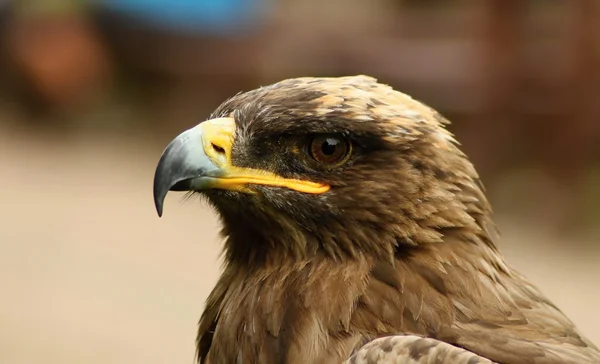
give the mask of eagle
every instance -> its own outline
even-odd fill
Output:
[[[434,109],[368,76],[360,76],[288,79],[235,96],[222,103],[207,120],[180,134],[167,146],[159,160],[154,177],[154,202],[160,217],[167,191],[185,191],[203,197],[216,210],[222,224],[224,266],[221,275],[206,302],[197,335],[197,359],[200,364],[401,363],[496,363],[509,364],[600,363],[600,350],[577,330],[573,323],[525,277],[507,265],[497,247],[499,237],[492,218],[492,211],[477,173],[446,126],[450,122]]]

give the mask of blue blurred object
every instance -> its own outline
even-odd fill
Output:
[[[256,28],[268,8],[268,0],[95,0],[106,8],[119,13],[145,21],[162,28],[167,28],[174,31],[200,33],[214,35],[238,35],[247,33]]]

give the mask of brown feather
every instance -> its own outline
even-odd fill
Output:
[[[522,276],[507,265],[496,247],[497,233],[491,217],[491,210],[477,173],[443,125],[448,122],[433,109],[366,76],[336,78],[295,78],[233,97],[218,108],[212,116],[234,116],[238,128],[232,156],[234,165],[268,169],[283,176],[327,182],[333,189],[322,195],[307,195],[279,188],[262,188],[257,196],[238,196],[219,191],[205,193],[223,220],[225,241],[225,270],[207,303],[199,325],[198,354],[200,363],[342,363],[356,353],[349,363],[493,363],[600,363],[599,350],[579,333],[571,321]],[[307,134],[339,132],[354,139],[359,150],[342,170],[323,172],[303,170],[285,151],[287,141]],[[372,340],[389,335],[393,337],[368,344]]]

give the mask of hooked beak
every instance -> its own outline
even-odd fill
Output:
[[[155,206],[159,217],[162,216],[164,199],[169,191],[198,191],[216,188],[248,193],[252,192],[247,186],[251,184],[284,187],[306,193],[320,194],[329,190],[330,186],[313,182],[285,178],[264,170],[236,167],[231,164],[231,152],[235,137],[235,122],[233,118],[218,118],[206,121],[182,133],[169,143],[162,155],[155,172],[153,189]]]

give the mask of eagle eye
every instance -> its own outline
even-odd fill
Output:
[[[334,167],[346,162],[349,157],[352,148],[351,144],[347,139],[340,135],[318,135],[311,139],[308,150],[309,149],[310,156],[316,161],[329,167]]]

